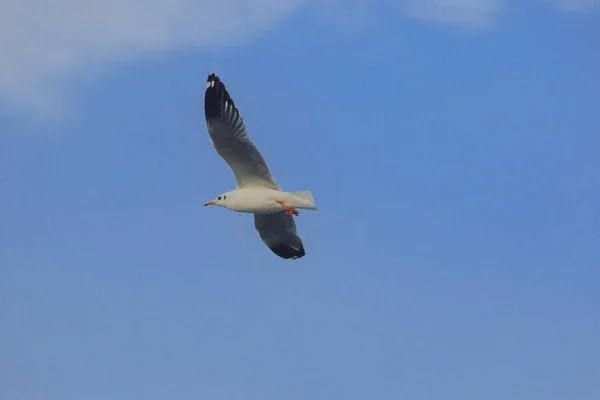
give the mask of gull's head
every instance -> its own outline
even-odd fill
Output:
[[[227,198],[227,194],[222,194],[215,198],[215,199],[204,204],[204,206],[210,206],[215,205],[220,206],[224,206],[224,202],[225,202]]]

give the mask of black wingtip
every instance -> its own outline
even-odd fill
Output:
[[[235,108],[235,105],[224,85],[220,79],[215,73],[212,73],[207,76],[205,95],[205,116],[207,121],[212,119],[219,118],[223,109],[222,103],[227,102]]]
[[[283,244],[278,244],[271,247],[269,247],[271,251],[280,257],[286,259],[297,259],[302,257],[306,255],[303,245],[298,248]]]

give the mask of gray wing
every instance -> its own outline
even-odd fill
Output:
[[[280,190],[279,186],[275,183],[265,160],[248,136],[246,128],[240,113],[220,79],[213,73],[208,76],[206,85],[205,98],[205,114],[208,132],[213,146],[219,155],[223,158],[233,171],[238,188],[247,187],[265,187]]]
[[[255,227],[261,239],[273,253],[284,259],[295,259],[303,257],[305,253],[303,242],[297,234],[294,218],[284,212],[273,214],[254,214],[254,219]]]

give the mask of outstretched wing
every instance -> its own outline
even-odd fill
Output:
[[[261,239],[273,253],[284,259],[295,259],[303,257],[305,254],[303,243],[297,233],[295,222],[293,217],[282,212],[274,214],[254,214],[254,219],[255,227]]]
[[[205,98],[205,114],[208,132],[213,146],[219,155],[223,158],[233,171],[238,188],[249,187],[265,187],[280,190],[279,186],[275,183],[265,160],[248,136],[247,131],[240,113],[220,79],[213,73],[208,76],[206,85]]]

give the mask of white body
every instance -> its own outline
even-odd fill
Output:
[[[279,213],[284,209],[280,202],[291,208],[311,210],[317,210],[312,199],[310,192],[286,192],[265,188],[243,188],[221,195],[225,198],[219,201],[215,204],[234,211],[246,213],[267,214]]]

